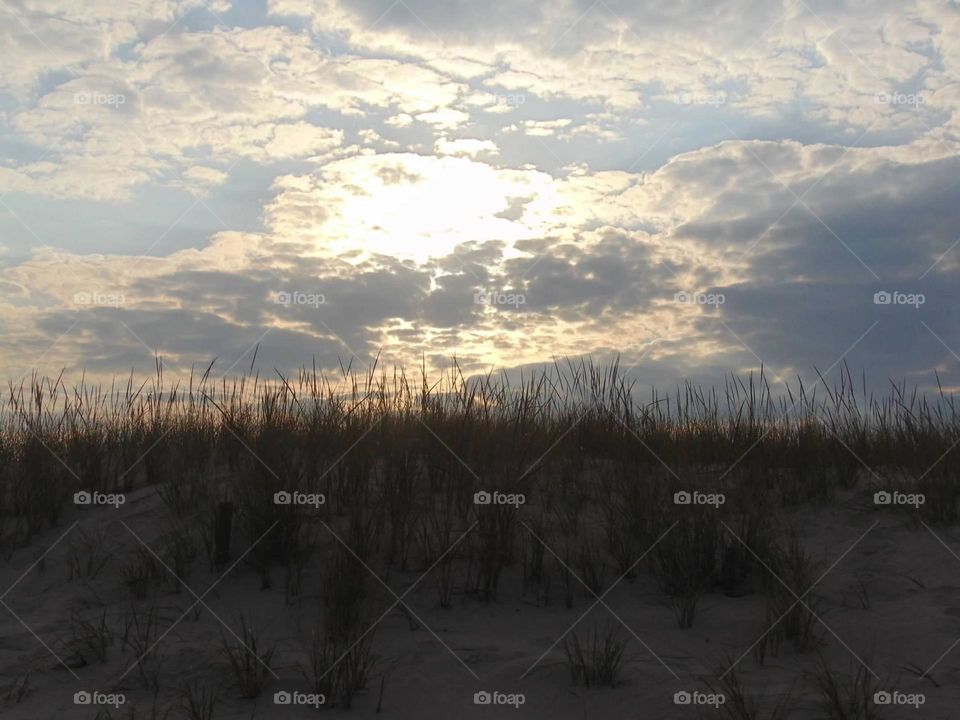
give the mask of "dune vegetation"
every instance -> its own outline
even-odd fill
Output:
[[[535,609],[583,610],[612,601],[614,590],[641,584],[674,614],[673,633],[694,631],[710,598],[749,598],[755,632],[728,647],[732,671],[704,680],[728,699],[721,709],[731,718],[790,717],[786,696],[765,700],[747,690],[740,668],[786,654],[819,661],[805,682],[829,717],[870,718],[879,710],[863,699],[873,680],[860,668],[837,676],[820,653],[831,639],[816,620],[828,599],[815,586],[824,567],[796,519],[811,509],[857,505],[861,512],[895,518],[913,532],[956,524],[960,505],[957,477],[960,419],[951,394],[927,396],[893,385],[885,398],[871,396],[847,369],[810,387],[775,387],[765,373],[729,380],[723,388],[680,387],[669,393],[642,390],[619,366],[567,361],[512,382],[505,375],[467,377],[455,366],[440,378],[393,369],[344,367],[332,375],[307,367],[294,377],[249,375],[216,379],[213,366],[181,383],[168,382],[159,360],[154,378],[102,387],[35,376],[10,387],[0,417],[0,549],[12,581],[22,572],[49,573],[57,553],[31,567],[39,539],[47,546],[85,512],[101,512],[103,523],[75,528],[57,550],[84,599],[64,609],[63,637],[48,640],[61,665],[100,668],[100,689],[124,689],[144,702],[101,712],[101,717],[219,717],[218,702],[251,702],[282,689],[281,674],[336,708],[390,704],[389,649],[378,648],[377,624],[391,611],[417,630],[425,607],[453,618],[465,608],[520,602]],[[243,577],[289,612],[296,629],[271,634],[249,611],[224,616],[217,643],[205,650],[215,672],[186,678],[163,657],[166,628],[183,615],[198,617],[215,596],[191,590],[217,584],[230,572],[221,589]],[[566,682],[581,689],[630,685],[629,648],[636,636],[625,623],[578,623],[557,642],[550,657],[566,666]],[[45,671],[22,665],[5,692],[7,705],[28,707]],[[109,513],[144,508],[123,531]],[[855,593],[864,611],[871,605],[867,582]]]

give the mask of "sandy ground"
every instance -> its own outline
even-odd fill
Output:
[[[160,704],[176,702],[175,688],[186,678],[209,678],[223,683],[216,718],[293,718],[345,712],[355,717],[412,718],[606,718],[615,719],[724,717],[714,709],[675,705],[674,692],[707,689],[701,678],[728,667],[725,657],[739,657],[761,634],[761,597],[755,594],[729,599],[718,588],[703,598],[693,629],[680,630],[654,579],[644,572],[619,584],[605,599],[611,610],[596,605],[577,627],[584,628],[620,617],[630,637],[620,685],[612,690],[572,687],[559,637],[594,604],[578,591],[572,610],[565,607],[556,587],[552,604],[544,608],[521,596],[520,567],[512,567],[502,578],[496,603],[457,595],[452,609],[438,608],[431,576],[406,598],[424,626],[416,627],[396,608],[377,625],[373,652],[379,657],[375,677],[349,712],[273,705],[275,691],[310,691],[296,666],[303,656],[301,639],[315,617],[319,599],[308,593],[287,605],[279,569],[274,589],[263,591],[256,573],[239,565],[203,599],[210,608],[188,613],[155,647],[163,668]],[[882,718],[953,718],[960,703],[960,635],[960,557],[960,533],[955,529],[928,529],[900,512],[875,510],[863,488],[847,495],[832,508],[793,517],[823,572],[855,545],[820,582],[822,652],[837,669],[849,670],[857,653],[883,681],[883,687],[926,696],[923,707],[884,707]],[[28,692],[18,704],[7,699],[0,714],[9,719],[96,718],[100,708],[73,704],[75,691],[123,692],[127,703],[108,717],[149,717],[152,692],[144,689],[135,671],[125,674],[133,659],[116,638],[105,662],[65,670],[52,654],[67,657],[71,611],[99,612],[102,607],[115,624],[130,604],[116,571],[121,559],[140,544],[130,530],[155,547],[167,512],[153,489],[132,492],[123,508],[70,508],[62,527],[39,536],[0,567],[3,601],[22,621],[0,605],[0,686],[9,686],[30,669]],[[272,678],[259,700],[240,700],[220,657],[221,620],[237,631],[240,612],[255,618],[266,636],[279,644]],[[815,665],[816,653],[797,654],[788,645],[759,668],[748,653],[740,663],[748,687],[772,700],[793,689],[790,718],[820,718],[815,690],[804,673]],[[83,532],[104,532],[104,550],[113,556],[94,581],[69,580],[69,545]],[[163,608],[165,629],[193,603],[193,597],[166,584],[149,598]],[[474,705],[474,692],[523,693],[523,706]],[[189,584],[201,595],[213,579],[200,560]],[[393,574],[388,583],[400,595],[420,573]],[[38,565],[33,564],[73,523],[77,523]],[[862,582],[870,607],[864,610],[856,589]],[[906,668],[926,669],[937,663],[926,680]]]

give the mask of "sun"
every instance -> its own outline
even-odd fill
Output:
[[[466,157],[386,154],[361,156],[334,162],[324,168],[311,193],[314,202],[325,210],[323,221],[310,231],[318,251],[324,254],[382,254],[423,264],[432,258],[448,257],[462,243],[500,241],[510,248],[518,240],[537,237],[549,222],[540,212],[528,214],[516,208],[516,198],[528,199],[532,203],[550,192],[551,177],[535,171],[504,170]]]

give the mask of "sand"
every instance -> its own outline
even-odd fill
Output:
[[[151,652],[162,663],[158,696],[140,682],[131,651],[122,647],[123,618],[132,601],[119,576],[120,563],[141,544],[134,533],[156,550],[169,513],[152,487],[131,492],[122,508],[70,506],[61,526],[40,535],[0,566],[3,600],[21,620],[0,605],[0,685],[9,688],[30,671],[26,694],[18,703],[0,693],[3,718],[25,719],[149,717],[152,705],[173,707],[171,718],[180,717],[177,689],[186,679],[205,678],[222,683],[215,718],[303,718],[344,713],[359,718],[663,718],[724,717],[723,710],[674,704],[675,692],[709,691],[703,679],[721,673],[761,635],[761,595],[727,598],[718,586],[702,599],[693,629],[680,630],[663,593],[646,569],[619,584],[576,627],[622,622],[630,638],[618,687],[597,689],[572,686],[559,637],[595,603],[578,588],[572,609],[564,606],[559,588],[553,588],[551,605],[538,608],[532,593],[523,596],[520,564],[506,570],[494,603],[457,593],[452,608],[439,608],[432,575],[422,580],[406,600],[423,625],[395,608],[376,626],[373,649],[378,658],[374,677],[349,711],[274,705],[274,692],[311,692],[297,665],[304,660],[304,639],[321,602],[308,577],[303,594],[286,603],[282,569],[275,570],[273,588],[263,591],[258,575],[242,563],[219,580],[198,611],[185,612],[195,601],[188,589],[175,594],[173,581],[154,587],[139,607],[159,606],[164,630],[180,619]],[[863,483],[827,508],[805,511],[791,517],[825,575],[818,585],[821,651],[834,668],[848,672],[863,659],[889,690],[925,696],[923,707],[885,706],[881,718],[953,718],[960,706],[960,562],[960,535],[956,528],[926,528],[906,511],[875,507]],[[822,717],[808,672],[816,666],[816,651],[798,654],[786,645],[760,668],[749,653],[738,664],[748,688],[765,696],[765,706],[792,690],[790,719]],[[272,677],[258,700],[241,699],[220,654],[221,637],[229,634],[222,622],[238,633],[240,613],[255,619],[264,637],[277,644]],[[117,635],[105,662],[65,669],[54,655],[66,660],[71,654],[71,614],[76,611],[90,618],[104,610]],[[109,556],[96,579],[70,579],[70,549],[84,534],[103,533],[102,553]],[[73,704],[75,692],[123,693],[126,703],[115,709]],[[216,580],[201,558],[187,582],[199,596]],[[420,577],[421,568],[405,573],[391,572],[387,582],[398,596]],[[477,705],[473,698],[479,691],[498,692],[520,705]],[[394,600],[385,590],[378,604],[384,611]],[[927,678],[917,676],[936,664]]]

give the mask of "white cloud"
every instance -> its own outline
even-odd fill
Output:
[[[182,175],[185,180],[189,182],[188,188],[191,193],[197,195],[202,196],[207,194],[211,188],[222,184],[226,181],[228,177],[227,173],[217,169],[204,166],[195,166],[184,171]]]
[[[481,79],[489,90],[520,92],[543,99],[562,98],[598,103],[624,113],[643,110],[645,86],[668,88],[670,93],[727,93],[735,97],[738,112],[762,117],[781,112],[785,104],[798,101],[810,104],[824,124],[901,128],[905,120],[890,109],[870,102],[875,93],[893,90],[920,75],[937,85],[926,89],[931,93],[951,83],[940,69],[937,53],[955,77],[960,51],[948,41],[960,23],[956,7],[923,0],[905,3],[886,0],[868,5],[841,3],[813,8],[800,3],[759,7],[745,1],[722,4],[690,2],[680,14],[626,0],[612,0],[604,5],[584,3],[497,2],[483,9],[432,0],[411,0],[406,8],[385,2],[328,0],[314,7],[298,2],[276,2],[273,8],[309,17],[318,32],[345,32],[353,44],[376,52],[421,58],[424,63],[462,78]],[[914,133],[924,132],[918,122],[909,126]],[[473,62],[469,72],[455,68]]]
[[[392,116],[386,119],[385,124],[389,125],[389,126],[401,128],[410,126],[413,122],[413,117],[406,113],[400,113],[400,114]]]
[[[82,72],[85,67],[102,61],[119,48],[144,39],[159,28],[167,28],[192,8],[203,7],[201,0],[150,0],[146,2],[117,3],[110,0],[62,0],[54,4],[40,0],[23,0],[3,6],[3,21],[0,25],[0,65],[4,70],[0,75],[0,87],[12,90],[24,97],[36,92],[38,82],[45,73],[56,71]]]
[[[443,108],[429,112],[416,115],[416,119],[433,125],[439,129],[452,129],[469,122],[470,118],[469,114],[465,112],[450,108]]]
[[[175,173],[196,164],[198,153],[224,160],[243,158],[264,162],[327,154],[342,143],[342,130],[314,125],[304,119],[309,111],[322,106],[349,115],[366,116],[369,106],[398,110],[401,120],[411,112],[443,128],[466,122],[468,115],[445,107],[461,92],[459,86],[433,70],[393,60],[347,56],[333,57],[313,46],[308,35],[279,28],[265,28],[166,33],[149,39],[134,49],[132,59],[92,57],[79,74],[8,117],[11,125],[23,140],[50,150],[42,163],[28,162],[0,171],[3,189],[13,188],[52,196],[128,200],[134,187],[149,180],[154,172]],[[89,158],[105,154],[110,157],[93,170]]]
[[[471,157],[475,157],[485,154],[497,154],[499,150],[498,146],[493,141],[474,138],[460,138],[451,140],[445,137],[438,139],[435,145],[435,149],[438,154],[445,155],[458,155]]]
[[[547,120],[541,121],[529,120],[521,121],[521,123],[509,126],[506,130],[513,132],[523,130],[524,134],[535,137],[549,137],[570,126],[573,121],[568,118],[561,118],[553,120]]]

